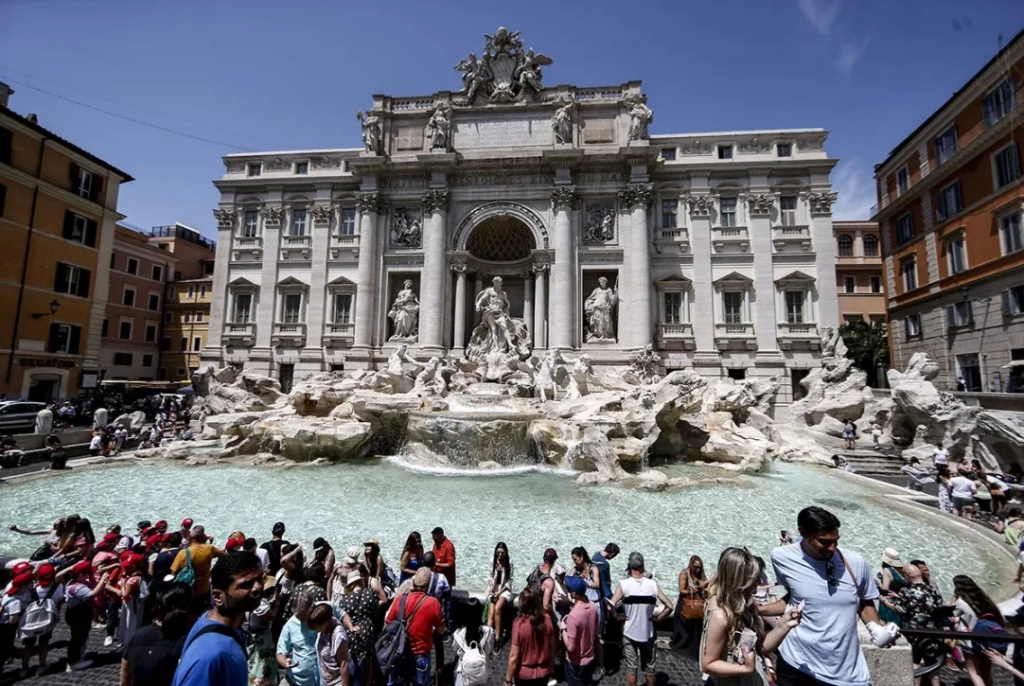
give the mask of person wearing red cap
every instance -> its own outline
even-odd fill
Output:
[[[192,518],[185,518],[182,522],[179,531],[186,546],[191,545],[191,531],[194,521]]]
[[[0,600],[0,673],[7,661],[14,653],[14,644],[18,626],[22,613],[31,601],[31,589],[33,581],[33,575],[31,565],[27,563],[19,563],[12,569],[13,577],[10,584]]]
[[[97,582],[93,580],[94,569],[89,561],[83,560],[59,573],[58,578],[70,575],[71,581],[66,588],[67,605],[65,620],[70,630],[70,639],[67,650],[67,671],[74,671],[77,665],[80,669],[85,656],[85,650],[92,625],[94,599],[102,594],[110,573],[103,573]]]
[[[121,598],[121,606],[117,636],[118,646],[124,646],[142,625],[143,613],[143,600],[148,594],[148,587],[142,576],[142,569],[145,562],[145,557],[138,553],[127,551],[121,555],[121,573],[118,585],[107,583],[107,590],[115,593]]]
[[[51,564],[42,564],[36,570],[35,574],[37,585],[31,592],[29,603],[37,601],[48,600],[54,602],[58,615],[64,600],[64,586],[56,581],[56,570]],[[29,668],[31,655],[38,644],[38,673],[41,674],[45,671],[48,654],[49,642],[52,635],[53,627],[42,633],[28,633],[23,617],[19,627],[19,638],[23,644],[22,663],[22,673],[27,675]]]
[[[168,526],[168,522],[165,520],[160,520],[156,522],[153,528],[160,532],[162,534],[166,534]]]

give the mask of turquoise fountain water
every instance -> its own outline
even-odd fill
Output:
[[[387,562],[396,564],[408,532],[418,529],[428,542],[431,528],[442,525],[458,548],[458,586],[472,590],[483,590],[494,544],[501,539],[509,545],[518,587],[549,545],[558,551],[564,563],[571,564],[570,549],[581,544],[592,552],[615,540],[625,553],[639,549],[667,591],[675,592],[677,574],[692,553],[701,555],[712,569],[722,548],[740,544],[767,558],[782,528],[795,532],[796,513],[807,504],[820,504],[841,518],[842,548],[862,553],[877,570],[879,553],[886,547],[896,547],[906,559],[927,559],[943,591],[948,595],[953,574],[968,573],[985,587],[1008,582],[1012,575],[1010,560],[958,527],[883,498],[878,491],[818,469],[780,464],[773,476],[745,477],[742,484],[704,485],[676,492],[651,493],[612,487],[579,486],[559,474],[512,468],[501,474],[404,468],[393,460],[306,468],[192,467],[160,462],[74,471],[45,479],[0,485],[0,555],[28,554],[39,542],[6,530],[8,524],[42,528],[61,515],[77,512],[90,519],[98,533],[113,521],[132,529],[137,520],[165,518],[173,524],[192,516],[220,541],[237,528],[263,542],[275,521],[287,522],[287,538],[310,546],[314,537],[322,535],[339,551],[373,537],[379,539]],[[613,563],[614,573],[620,575],[626,556]]]

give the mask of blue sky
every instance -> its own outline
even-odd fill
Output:
[[[228,152],[359,146],[356,110],[368,107],[371,94],[418,95],[461,86],[453,66],[500,24],[521,32],[524,43],[554,58],[544,77],[547,84],[610,85],[641,78],[655,114],[652,134],[820,126],[832,131],[825,149],[842,162],[833,173],[838,218],[864,218],[874,201],[872,167],[996,52],[1000,33],[1008,42],[1024,25],[1024,0],[750,0],[626,2],[620,0],[465,2],[399,0],[383,3],[336,0],[0,0],[0,77],[16,90],[10,106],[20,113],[37,112],[40,123],[134,175],[137,180],[124,188],[119,206],[131,223],[145,227],[183,220],[212,236],[217,193],[210,182],[223,172],[219,157]],[[68,99],[214,142],[190,139],[97,112]]]

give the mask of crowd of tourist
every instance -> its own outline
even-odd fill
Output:
[[[648,571],[642,552],[631,551],[619,567],[620,547],[611,542],[593,554],[577,546],[563,564],[557,550],[548,547],[539,560],[519,561],[529,572],[521,583],[508,546],[500,541],[493,549],[486,590],[474,601],[458,587],[456,547],[441,527],[433,528],[429,547],[417,531],[410,534],[394,567],[387,563],[375,538],[337,550],[322,536],[309,548],[288,539],[285,523],[275,523],[265,543],[236,530],[216,542],[201,522],[139,521],[131,532],[114,523],[97,537],[89,520],[72,514],[42,531],[12,526],[11,530],[43,540],[32,554],[7,566],[11,577],[0,602],[0,669],[11,660],[25,677],[34,662],[44,671],[51,659],[50,641],[62,614],[70,635],[65,670],[89,669],[95,656],[85,651],[91,631],[103,631],[105,645],[121,648],[121,685],[276,686],[282,678],[293,686],[440,686],[456,680],[460,686],[480,686],[505,645],[510,648],[503,669],[508,686],[546,686],[561,679],[571,686],[588,686],[604,678],[608,656],[615,656],[628,686],[653,686],[659,662],[655,625],[673,617],[673,647],[696,659],[711,685],[760,685],[870,684],[870,676],[857,634],[860,621],[877,647],[889,647],[902,631],[911,644],[915,665],[958,666],[979,686],[992,683],[992,665],[1015,670],[1006,658],[1010,623],[973,579],[956,575],[948,603],[932,581],[927,563],[918,559],[905,563],[897,550],[883,550],[877,575],[859,554],[838,548],[840,520],[831,513],[814,505],[799,512],[796,540],[784,529],[768,562],[737,546],[721,551],[713,574],[693,555],[679,574],[679,596],[672,601]],[[924,630],[972,631],[983,638],[947,642]],[[446,649],[459,655],[456,674],[444,671]],[[1009,526],[1020,535],[1024,518]],[[924,683],[938,683],[933,671]]]

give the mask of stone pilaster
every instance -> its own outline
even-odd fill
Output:
[[[522,320],[531,331],[531,339],[535,339],[535,332],[533,331],[534,289],[533,275],[527,272],[524,276],[524,299]]]
[[[624,263],[625,274],[621,281],[625,288],[620,290],[620,307],[628,310],[627,326],[619,332],[619,343],[631,348],[641,348],[651,342],[654,338],[651,310],[651,297],[652,285],[650,265],[650,241],[648,225],[648,213],[653,195],[651,184],[635,184],[619,192],[619,206],[630,211],[630,229],[623,242],[625,258]]]
[[[557,186],[552,191],[552,203],[554,214],[554,230],[553,245],[555,252],[555,260],[551,270],[552,292],[560,295],[553,299],[549,317],[550,337],[550,347],[560,349],[570,349],[574,347],[573,336],[574,304],[571,297],[567,295],[573,292],[573,284],[575,277],[575,259],[571,230],[571,218],[570,214],[578,202],[579,196],[574,186]]]
[[[432,189],[423,196],[424,216],[430,216],[423,235],[424,258],[420,286],[420,298],[419,343],[424,346],[435,348],[443,348],[443,308],[446,279],[444,268],[445,262],[447,228],[446,224],[449,201],[449,193],[447,189]]]
[[[203,364],[214,364],[219,366],[223,364],[222,337],[224,326],[230,317],[229,310],[231,304],[227,286],[230,257],[223,256],[215,260],[212,291],[211,313],[206,345],[200,356]],[[234,233],[238,222],[238,214],[234,208],[219,208],[212,210],[217,222],[217,243],[227,255],[231,254]]]
[[[835,327],[839,325],[839,320],[835,266],[837,262],[837,251],[832,222],[832,206],[837,197],[837,193],[827,192],[808,194],[810,206],[811,224],[810,231],[815,252],[816,284],[818,295],[818,317],[817,326],[822,327]]]
[[[758,347],[757,356],[779,357],[774,275],[773,270],[773,251],[771,217],[774,206],[774,198],[766,194],[752,194],[747,199],[749,217],[748,234],[754,262],[754,300],[752,309],[754,329]]]
[[[535,274],[535,302],[533,326],[534,333],[533,338],[533,344],[535,348],[547,348],[547,333],[546,329],[548,304],[546,290],[546,275],[549,270],[549,264],[539,264],[532,267]]]
[[[254,352],[256,357],[261,353],[269,355],[272,345],[273,328],[277,318],[275,311],[277,305],[277,272],[280,243],[281,220],[283,213],[283,209],[272,207],[265,207],[260,210],[262,229],[263,256],[261,272],[259,299],[256,314],[256,343]]]
[[[376,276],[378,269],[376,249],[377,245],[377,223],[382,201],[380,195],[374,191],[357,195],[357,207],[359,214],[359,255],[356,280],[357,287],[355,309],[354,348],[369,348],[372,342],[373,324],[373,314],[375,307]]]
[[[455,292],[454,331],[453,335],[452,348],[459,351],[464,350],[466,339],[466,266],[462,264],[451,265],[451,269],[456,275]]]
[[[322,350],[325,314],[334,304],[326,302],[327,262],[329,247],[332,215],[336,212],[327,202],[310,207],[309,215],[311,222],[311,256],[309,301],[307,311],[306,350]]]
[[[714,203],[709,195],[690,195],[687,200],[690,214],[690,240],[693,257],[693,277],[694,299],[692,312],[695,343],[694,365],[703,360],[708,364],[719,364],[720,357],[715,345],[715,337],[716,323],[714,309],[714,301],[717,296],[713,287],[712,271],[711,218],[710,213]]]

